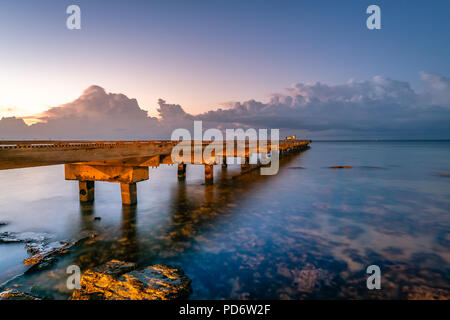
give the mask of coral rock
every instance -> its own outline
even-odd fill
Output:
[[[81,282],[81,288],[73,293],[71,300],[165,300],[185,298],[191,293],[190,280],[182,271],[174,267],[163,265],[154,265],[138,270],[134,268],[136,264],[113,260],[102,266],[88,270],[82,275]]]
[[[39,298],[26,294],[14,289],[10,289],[0,293],[0,300],[40,300]]]

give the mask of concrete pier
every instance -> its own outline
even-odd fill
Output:
[[[93,181],[79,181],[79,196],[80,202],[90,202],[94,201],[95,182]]]
[[[179,164],[178,165],[178,171],[177,173],[178,181],[184,181],[186,178],[186,164],[182,163],[181,163]]]
[[[213,184],[213,178],[214,166],[209,164],[205,164],[205,184],[209,184],[207,185]]]
[[[131,205],[137,203],[137,191],[136,182],[148,180],[149,176],[149,172],[148,167],[136,167],[116,166],[96,165],[74,164],[65,164],[65,180],[79,180],[80,196],[80,202],[89,202],[94,200],[94,181],[104,181],[117,183],[121,183],[121,188],[122,204]]]
[[[136,183],[121,183],[121,192],[122,204],[129,205],[133,205],[137,203],[137,188]]]
[[[241,171],[245,171],[249,169],[250,167],[250,157],[248,156],[246,156],[241,158]]]
[[[296,140],[294,136],[275,142],[269,141],[251,141],[247,140],[223,141],[112,141],[0,141],[0,170],[60,164],[65,164],[65,180],[77,180],[79,185],[79,202],[93,202],[95,197],[95,181],[103,181],[115,183],[120,183],[122,201],[123,205],[134,205],[137,201],[137,182],[149,180],[149,167],[157,167],[162,164],[177,165],[177,176],[179,181],[184,181],[186,177],[186,167],[187,163],[194,165],[204,165],[205,171],[205,185],[213,185],[214,165],[222,163],[222,168],[228,168],[227,157],[241,158],[241,172],[243,173],[255,167],[261,166],[260,160],[256,165],[250,165],[250,157],[256,154],[261,154],[264,158],[269,153],[278,153],[280,157],[307,149],[311,140]],[[179,146],[183,146],[182,153],[187,152],[191,154],[190,158],[181,160],[172,157],[172,151]],[[205,156],[202,152],[213,145],[221,148],[214,147],[212,152]],[[199,151],[200,157],[195,156],[195,151]]]
[[[227,168],[228,164],[227,161],[227,157],[225,156],[223,156],[222,163],[222,168],[225,168],[223,169]]]

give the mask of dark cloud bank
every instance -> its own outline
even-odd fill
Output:
[[[322,83],[296,84],[282,93],[271,95],[269,103],[264,103],[253,100],[231,103],[227,107],[197,115],[192,115],[185,112],[180,105],[168,104],[163,100],[159,100],[159,117],[149,117],[146,112],[140,108],[136,100],[121,94],[106,93],[102,87],[91,86],[75,101],[47,110],[41,117],[42,122],[28,126],[20,119],[12,117],[0,119],[0,139],[169,139],[173,129],[180,128],[193,129],[193,120],[203,120],[203,128],[280,128],[282,135],[293,134],[306,138],[345,139],[450,139],[450,79],[437,74],[422,72],[420,77],[425,83],[425,89],[420,92],[413,90],[408,82],[404,82],[376,76],[370,81],[351,81],[344,84],[331,86]]]

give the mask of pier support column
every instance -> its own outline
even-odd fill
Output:
[[[227,158],[228,157],[224,156],[222,162],[222,168],[225,168],[223,169],[227,168]]]
[[[80,202],[92,202],[94,199],[94,194],[95,188],[94,181],[79,181],[79,198]]]
[[[213,184],[213,165],[205,164],[205,184]]]
[[[178,181],[184,181],[186,178],[186,164],[182,163],[180,164],[178,164]]]
[[[137,190],[136,183],[121,183],[121,190],[122,204],[129,205],[133,205],[137,203]]]
[[[250,167],[250,160],[249,156],[245,156],[244,158],[241,158],[241,161],[243,161],[243,163],[241,163],[241,171],[246,170]]]
[[[149,176],[149,171],[148,167],[138,167],[99,165],[75,164],[65,164],[65,180],[78,180],[80,188],[80,201],[88,201],[94,197],[94,181],[104,181],[118,183],[122,184],[121,185],[122,204],[135,204],[137,201],[136,182],[148,180]]]
[[[258,154],[256,167],[258,168],[262,166],[261,159],[259,155]]]

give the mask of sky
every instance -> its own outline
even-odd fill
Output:
[[[186,119],[205,119],[217,127],[232,126],[276,126],[311,137],[329,137],[337,134],[342,137],[450,137],[448,127],[450,56],[450,2],[445,0],[425,1],[399,0],[394,1],[360,0],[348,1],[303,0],[177,1],[114,1],[1,0],[0,5],[0,116],[0,137],[26,137],[44,134],[50,137],[61,136],[60,132],[35,128],[31,131],[9,117],[22,117],[30,124],[37,119],[49,122],[64,117],[63,122],[86,116],[87,105],[79,106],[79,99],[93,94],[104,102],[117,96],[104,96],[102,92],[126,95],[127,99],[136,99],[136,104],[125,102],[138,114],[146,110],[151,125],[161,124],[163,110],[167,119],[173,117],[167,112],[186,113]],[[66,7],[75,3],[81,7],[81,30],[67,30],[66,25]],[[381,9],[381,30],[369,30],[366,26],[366,7],[376,3]],[[110,109],[99,109],[91,118],[100,121],[105,113],[133,118],[133,112],[109,102]],[[382,110],[392,113],[396,121],[382,126],[374,116]],[[122,138],[147,137],[144,124],[141,133],[129,132]],[[50,108],[70,104],[66,112],[47,112]],[[403,131],[395,130],[400,123],[406,123]],[[429,125],[434,134],[425,134]],[[88,90],[94,84],[101,89]],[[420,131],[410,129],[421,125]]]

